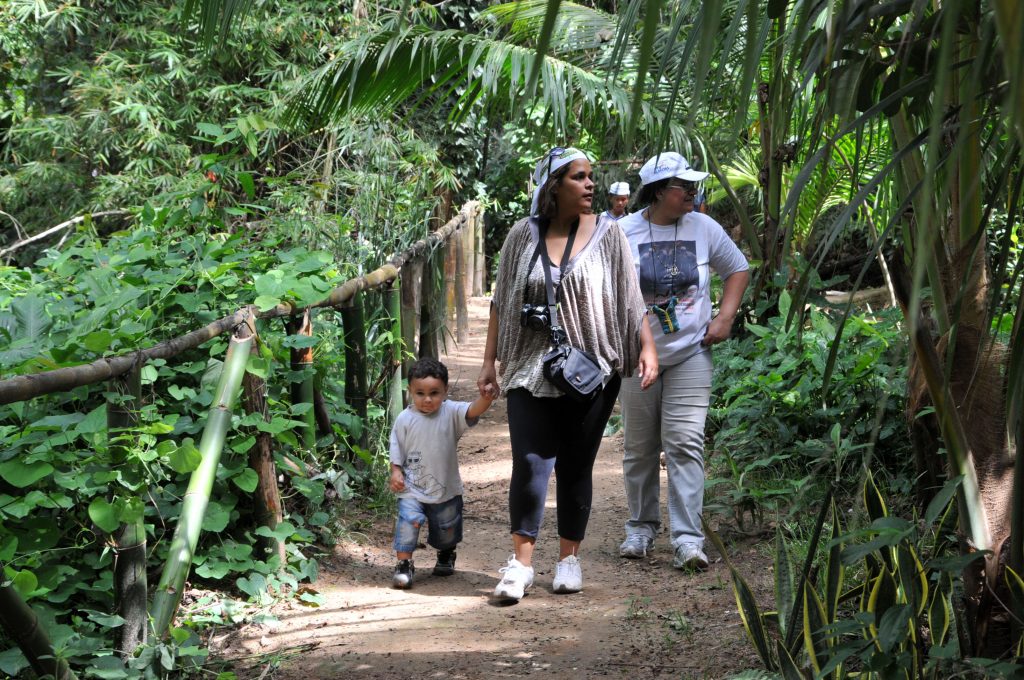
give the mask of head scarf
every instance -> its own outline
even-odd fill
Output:
[[[540,193],[551,174],[575,160],[589,158],[583,151],[572,147],[565,148],[561,147],[555,147],[537,163],[533,177],[535,184],[530,212],[531,216],[537,215]]]

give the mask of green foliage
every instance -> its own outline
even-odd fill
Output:
[[[919,521],[910,521],[888,514],[886,501],[869,473],[862,488],[862,505],[866,514],[865,525],[843,534],[835,504],[823,504],[799,579],[791,581],[794,565],[781,530],[776,536],[775,613],[762,611],[742,575],[730,564],[735,594],[747,634],[769,672],[781,669],[783,677],[803,677],[806,672],[822,678],[877,677],[937,678],[969,670],[990,677],[1016,677],[1017,665],[978,658],[966,659],[958,637],[963,618],[956,613],[964,568],[985,556],[981,552],[956,556],[955,514],[951,502],[961,478],[953,479],[937,494]],[[823,557],[817,554],[818,537],[826,530],[832,534]],[[846,569],[860,566],[855,581],[847,583]],[[714,532],[708,534],[724,556],[726,548]],[[808,577],[817,572],[817,581]]]
[[[906,390],[905,351],[900,338],[898,309],[854,315],[845,324],[841,340],[843,345],[825,397],[824,377],[831,343],[835,340],[838,314],[824,307],[808,306],[800,320],[787,329],[785,321],[789,306],[788,293],[781,293],[778,316],[770,318],[765,325],[745,324],[742,336],[716,350],[715,397],[709,416],[709,433],[713,434],[712,475],[706,484],[712,495],[708,508],[721,513],[732,513],[742,525],[748,512],[758,522],[765,511],[798,510],[815,501],[815,484],[839,484],[875,457],[891,467],[894,475],[907,475],[909,445],[902,413]]]

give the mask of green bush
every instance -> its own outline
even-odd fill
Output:
[[[906,346],[898,328],[901,315],[895,308],[851,315],[843,327],[840,347],[826,388],[830,350],[837,333],[839,314],[825,308],[808,306],[800,321],[785,325],[791,302],[787,292],[780,296],[779,313],[764,325],[747,324],[739,338],[716,349],[713,399],[708,422],[710,479],[708,509],[734,515],[743,528],[749,514],[757,522],[765,511],[798,510],[822,495],[814,486],[840,483],[875,458],[895,477],[907,478],[910,444],[903,416],[906,386]]]

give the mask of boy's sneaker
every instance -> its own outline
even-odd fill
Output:
[[[398,589],[407,589],[411,587],[414,575],[415,569],[411,560],[407,559],[398,562],[394,570],[393,577],[393,586]]]
[[[517,601],[523,597],[527,588],[533,584],[534,576],[534,568],[521,564],[514,555],[509,558],[507,565],[499,570],[503,577],[494,590],[494,596],[499,599]]]
[[[556,563],[556,574],[553,581],[553,591],[556,593],[575,593],[582,591],[582,574],[580,564],[578,558],[574,555],[570,555]]]
[[[705,571],[708,567],[708,558],[701,548],[695,545],[689,544],[682,544],[676,548],[673,561],[673,567],[678,569],[696,571]]]
[[[446,550],[438,551],[437,560],[433,569],[433,575],[438,576],[449,576],[455,574],[455,564],[457,555],[455,549],[451,548]]]
[[[646,557],[648,552],[653,548],[653,539],[643,534],[629,534],[624,542],[620,545],[619,552],[620,556],[626,558],[637,559]]]

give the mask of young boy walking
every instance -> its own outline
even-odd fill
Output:
[[[463,489],[457,461],[457,441],[490,406],[496,395],[481,396],[471,403],[448,401],[448,369],[436,359],[424,358],[414,363],[408,374],[410,404],[396,419],[390,436],[391,488],[398,496],[398,515],[393,546],[398,560],[393,575],[393,586],[402,590],[411,587],[415,570],[412,558],[419,539],[419,530],[425,521],[428,525],[428,545],[438,550],[437,560],[432,573],[437,576],[449,576],[455,572],[456,546],[462,539],[463,521]]]

